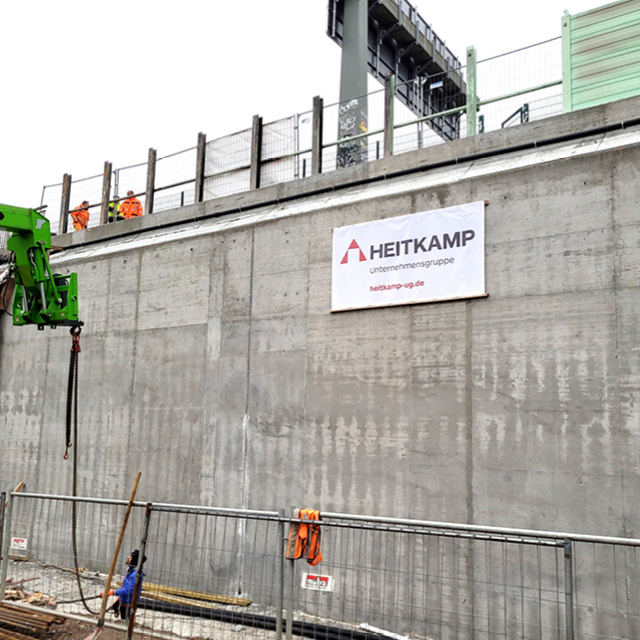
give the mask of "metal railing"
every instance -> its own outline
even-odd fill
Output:
[[[640,571],[638,551],[640,540],[322,512],[320,521],[322,562],[314,566],[285,556],[290,525],[302,522],[279,511],[256,511],[167,504],[135,503],[122,549],[118,580],[122,580],[124,559],[135,546],[146,553],[145,586],[136,619],[141,635],[207,638],[241,626],[246,637],[301,637],[360,640],[450,638],[522,638],[637,638],[640,623],[640,596],[636,587]],[[23,603],[37,593],[42,604],[56,603],[56,613],[95,621],[97,596],[102,590],[125,508],[126,501],[13,493],[4,519],[0,595]]]
[[[525,109],[528,122],[562,112],[562,69],[561,38],[550,40],[477,62],[474,48],[469,49],[465,66],[398,86],[389,78],[386,89],[367,94],[367,131],[341,140],[337,136],[341,104],[324,105],[320,98],[314,99],[314,110],[265,124],[256,116],[251,128],[210,141],[201,133],[196,147],[156,159],[156,152],[151,148],[147,162],[115,169],[107,162],[103,173],[79,181],[66,176],[62,184],[44,186],[41,204],[47,204],[53,232],[63,233],[69,228],[68,211],[84,200],[90,201],[90,227],[107,223],[107,202],[121,200],[129,189],[141,200],[146,214],[339,169],[349,165],[348,145],[365,145],[367,161],[415,150],[448,140],[517,124],[510,116]],[[466,76],[466,96],[458,96],[459,90],[446,76]],[[399,93],[414,107],[413,111],[391,97]],[[465,104],[433,112],[432,105],[461,104]]]

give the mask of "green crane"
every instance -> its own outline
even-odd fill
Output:
[[[78,319],[77,273],[62,275],[52,273],[48,256],[51,246],[50,222],[37,210],[0,204],[0,228],[11,232],[6,248],[13,253],[11,267],[15,280],[15,289],[13,301],[13,325],[20,326],[34,323],[40,330],[47,326],[54,328],[58,325],[77,327],[83,325]]]

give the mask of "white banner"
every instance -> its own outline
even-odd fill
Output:
[[[332,295],[331,310],[336,311],[486,296],[484,270],[484,202],[475,202],[457,206],[333,229],[332,278]]]

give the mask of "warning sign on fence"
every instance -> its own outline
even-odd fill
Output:
[[[334,582],[333,577],[315,574],[303,573],[301,587],[307,589],[330,592],[334,590]]]
[[[18,551],[27,551],[27,539],[19,537],[12,537],[11,542],[11,549]]]

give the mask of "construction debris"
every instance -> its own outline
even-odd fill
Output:
[[[60,624],[66,621],[64,617],[44,612],[28,610],[12,605],[2,603],[0,606],[0,627],[6,630],[7,627],[16,631],[20,634],[30,634],[32,635],[48,631],[52,624]]]
[[[182,604],[193,604],[199,606],[205,606],[202,601],[214,602],[221,604],[243,606],[248,606],[252,604],[252,600],[248,599],[195,591],[167,586],[144,583],[142,591],[143,596],[166,602],[170,602]]]

